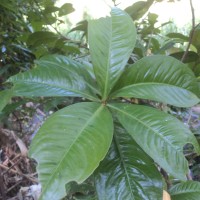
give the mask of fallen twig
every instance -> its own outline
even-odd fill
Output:
[[[26,178],[31,181],[35,183],[38,183],[38,179],[37,181],[34,177],[32,177],[29,175],[24,174],[17,171],[2,164],[0,164],[0,168],[4,169],[11,172],[15,174],[17,174]]]

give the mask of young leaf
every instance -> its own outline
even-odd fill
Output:
[[[194,146],[194,150],[198,153],[200,153],[200,149],[198,143],[196,139],[187,127],[177,119],[170,115],[150,107],[138,105],[127,105],[120,103],[110,104],[109,106],[112,110],[116,112],[117,117],[120,122],[127,131],[146,153],[151,157],[163,168],[169,173],[175,177],[181,180],[186,180],[186,175],[188,171],[188,164],[183,154],[183,147],[186,143],[190,143]]]
[[[74,9],[72,4],[70,3],[66,3],[60,7],[58,15],[59,15],[59,17],[70,14],[71,13],[75,11],[75,9]]]
[[[95,87],[95,83],[92,83],[89,73],[80,66],[80,64],[64,56],[54,55],[44,56],[41,60],[36,61],[37,67],[31,70],[24,73],[18,74],[8,79],[8,81],[14,83],[14,92],[16,96],[71,96],[82,97],[96,101],[97,100],[96,93],[98,92]]]
[[[200,196],[200,183],[198,182],[192,181],[188,181],[186,182],[180,183],[175,185],[170,189],[171,199],[174,200],[198,200]]]
[[[93,103],[89,102],[87,103],[78,103],[62,109],[50,116],[40,129],[39,131],[33,140],[30,149],[30,156],[36,159],[38,166],[39,179],[42,185],[42,193],[40,199],[45,200],[49,199],[54,200],[60,199],[65,196],[65,184],[74,181],[81,183],[92,174],[106,154],[112,141],[113,127],[112,116],[106,107],[98,103]]]
[[[3,109],[8,103],[10,101],[12,96],[13,96],[13,90],[11,89],[7,90],[4,90],[0,92],[0,113]]]
[[[180,39],[184,41],[184,42],[188,42],[189,38],[189,37],[184,35],[180,33],[172,32],[173,33],[168,33],[166,36],[170,38]]]
[[[128,134],[124,128],[117,124],[114,134],[114,139],[110,149],[107,155],[95,172],[95,183],[98,199],[103,200],[118,200],[127,199],[135,200],[142,199],[149,200],[162,199],[162,195],[163,185],[161,176],[154,164],[153,160],[144,152]]]
[[[28,37],[27,41],[27,45],[34,47],[38,47],[38,46],[43,44],[48,46],[51,47],[53,46],[59,37],[55,34],[53,32],[45,31],[38,31],[33,33]]]
[[[128,59],[134,47],[136,40],[136,31],[133,23],[130,17],[123,11],[117,8],[113,8],[111,12],[111,17],[101,18],[101,19],[89,21],[89,25],[88,30],[90,51],[95,74],[102,93],[102,99],[106,100],[111,90],[121,74]]]
[[[137,20],[143,17],[144,14],[148,11],[152,4],[153,4],[154,0],[149,0],[145,1],[139,1],[130,6],[125,9],[125,10],[132,18],[132,20]]]
[[[144,58],[140,60],[124,71],[124,73],[120,79],[115,89],[116,91],[111,95],[114,97],[132,97],[153,100],[173,105],[179,107],[190,107],[198,103],[200,100],[196,95],[200,94],[199,93],[197,81],[192,71],[185,65],[179,61],[171,57],[163,56],[150,56]]]

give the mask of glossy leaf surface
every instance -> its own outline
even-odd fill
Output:
[[[117,103],[109,105],[112,110],[116,112],[117,117],[122,125],[133,138],[148,155],[153,158],[155,162],[156,162],[169,173],[175,177],[181,180],[185,180],[188,169],[188,164],[183,154],[183,147],[186,143],[190,143],[193,145],[196,152],[200,153],[199,145],[196,139],[187,127],[177,119],[170,115],[150,107],[138,105],[123,104]]]
[[[40,129],[39,131],[33,140],[30,149],[30,156],[34,158],[39,163],[37,168],[39,175],[39,179],[42,185],[42,191],[41,200],[48,200],[46,199],[56,200],[61,199],[65,194],[65,184],[74,181],[81,183],[92,174],[106,154],[111,144],[113,133],[113,124],[111,115],[105,106],[97,103],[93,103],[78,103],[62,109],[50,116]]]
[[[171,57],[163,56],[149,56],[145,57],[134,64],[124,71],[124,73],[118,82],[117,87],[114,89],[116,90],[112,96],[115,97],[132,97],[153,100],[173,105],[179,107],[190,107],[196,104],[200,101],[197,96],[199,92],[196,78],[191,70],[185,65],[179,61]]]
[[[171,199],[174,200],[198,200],[200,197],[200,184],[199,182],[191,181],[186,181],[188,182],[180,183],[175,185],[170,189]]]
[[[154,164],[153,160],[140,148],[127,132],[125,129],[118,125],[115,129],[114,137],[113,142],[109,151],[106,157],[102,162],[95,172],[95,183],[98,199],[103,200],[120,200],[124,199],[139,200],[149,200],[162,199],[162,192],[163,188],[161,176]]]
[[[103,100],[105,100],[116,82],[121,74],[124,67],[127,62],[136,42],[136,31],[133,23],[131,19],[128,14],[121,10],[117,8],[113,8],[111,12],[111,17],[102,18],[97,20],[93,20],[89,21],[89,41],[90,51],[94,68],[94,73],[95,71],[96,78],[101,90]]]
[[[98,91],[96,91],[95,84],[92,80],[88,72],[78,63],[64,56],[55,55],[52,55],[41,58],[43,59],[36,61],[37,67],[29,71],[14,76],[9,79],[9,81],[14,83],[14,90],[16,96],[69,96],[84,97],[93,100],[97,99],[95,95]],[[87,79],[87,82],[84,80]]]

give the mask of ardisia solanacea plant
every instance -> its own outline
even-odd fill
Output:
[[[127,13],[117,8],[113,8],[109,17],[89,21],[88,30],[88,39],[93,69],[81,64],[64,56],[56,55],[48,55],[36,61],[36,67],[29,71],[11,77],[8,81],[13,83],[13,87],[5,97],[5,101],[11,97],[10,92],[14,96],[23,96],[27,97],[38,96],[56,96],[79,97],[85,98],[84,102],[77,103],[66,107],[52,114],[42,126],[34,138],[30,148],[29,155],[37,161],[38,165],[37,169],[42,187],[41,200],[58,200],[65,196],[67,185],[74,181],[78,183],[84,182],[93,173],[98,200],[161,200],[164,187],[163,179],[158,169],[162,168],[169,174],[183,182],[171,189],[172,199],[178,200],[181,193],[181,199],[186,200],[187,194],[199,195],[200,184],[186,179],[188,172],[188,164],[183,152],[184,145],[188,143],[193,145],[195,153],[200,154],[200,149],[196,138],[184,124],[174,117],[153,107],[122,102],[121,98],[138,98],[161,102],[178,107],[191,107],[199,102],[198,95],[199,91],[197,81],[191,70],[182,63],[171,57],[158,55],[145,57],[133,64],[126,67],[127,62],[133,50],[136,40],[136,32],[133,22]]]

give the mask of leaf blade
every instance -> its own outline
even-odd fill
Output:
[[[114,104],[109,104],[109,107],[117,113],[117,117],[120,122],[127,131],[146,153],[151,157],[163,168],[169,173],[181,180],[186,180],[186,175],[188,171],[188,164],[183,154],[183,147],[186,143],[190,143],[193,145],[196,152],[200,154],[200,149],[198,143],[195,138],[187,127],[174,117],[170,115],[150,107],[138,105],[126,105],[118,103]]]
[[[192,181],[188,181],[186,182],[180,183],[175,185],[169,190],[172,200],[197,200],[199,198],[200,194],[200,183],[198,182]]]
[[[0,92],[0,113],[3,109],[11,99],[13,95],[13,90],[11,89],[7,90],[4,90]]]
[[[111,17],[103,18],[95,21],[95,20],[89,22],[88,33],[89,31],[89,41],[90,51],[94,68],[95,76],[96,74],[97,81],[101,89],[102,95],[103,100],[105,100],[110,92],[112,88],[121,74],[128,59],[132,51],[136,41],[136,31],[132,21],[130,17],[124,12],[117,8],[113,8],[111,12]]]
[[[96,168],[107,152],[112,139],[113,129],[112,118],[107,108],[100,104],[96,103],[78,103],[63,109],[55,113],[49,118],[48,118],[35,137],[31,145],[30,152],[30,156],[34,158],[39,162],[38,166],[39,178],[42,184],[43,190],[41,197],[41,200],[46,199],[59,199],[65,195],[65,184],[74,181],[80,183],[86,179],[94,170]],[[106,127],[104,125],[104,119],[108,122]],[[103,128],[103,134],[102,131],[102,126]]]
[[[108,154],[107,155],[95,172],[95,185],[97,189],[97,194],[99,199],[109,200],[112,199],[130,199],[134,200],[139,199],[149,199],[147,200],[161,199],[163,186],[161,176],[154,164],[152,160],[136,143],[120,125],[117,125],[115,130],[114,139]]]
[[[179,61],[171,57],[163,56],[148,56],[150,57],[145,57],[134,64],[126,70],[118,82],[117,86],[112,96],[115,97],[123,96],[128,97],[132,97],[153,100],[173,105],[179,107],[190,107],[194,105],[200,101],[197,95],[199,91],[197,81],[192,71]]]
[[[7,81],[14,83],[14,91],[15,95],[20,96],[74,96],[87,98],[93,100],[97,100],[95,93],[97,90],[95,87],[95,82],[92,86],[90,83],[89,75],[86,70],[82,69],[80,64],[64,56],[54,55],[50,55],[44,57],[35,63],[39,65],[35,69],[13,76]],[[86,75],[88,84],[84,78]]]

